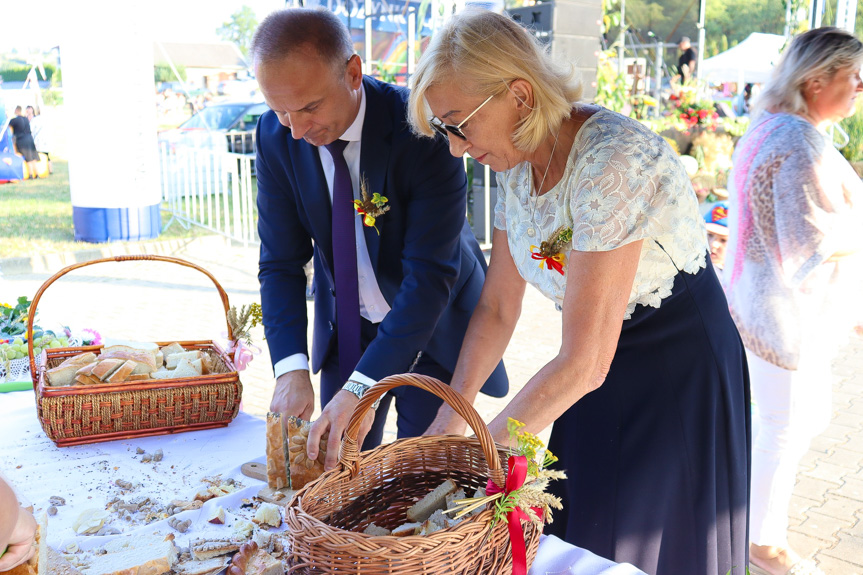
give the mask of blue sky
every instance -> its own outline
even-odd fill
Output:
[[[285,6],[284,0],[146,0],[143,5],[152,10],[154,21],[159,23],[153,29],[154,40],[181,42],[218,41],[215,30],[237,10],[246,4],[254,10],[259,21],[270,12]],[[4,9],[4,23],[0,39],[0,52],[15,48],[23,51],[31,49],[48,49],[59,44],[64,31],[61,27],[70,25],[68,19],[56,16],[65,12],[62,4],[68,4],[69,0],[38,0],[33,3],[17,4],[22,12],[20,18],[8,17],[15,12]],[[99,18],[100,6],[113,0],[77,0],[75,14],[84,19]]]

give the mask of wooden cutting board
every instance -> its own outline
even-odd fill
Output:
[[[257,498],[267,502],[285,506],[289,503],[296,490],[285,488],[274,490],[266,486],[257,493]],[[241,466],[241,473],[245,476],[267,482],[266,463],[252,462],[247,462]]]
[[[267,482],[266,463],[253,462],[244,463],[241,467],[241,473],[246,476],[255,479]]]

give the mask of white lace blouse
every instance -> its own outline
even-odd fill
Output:
[[[634,120],[605,109],[601,109],[585,121],[575,138],[563,176],[557,185],[542,196],[534,197],[530,165],[526,161],[505,172],[497,174],[498,194],[495,210],[495,227],[507,232],[509,248],[521,276],[562,308],[565,291],[569,251],[608,251],[637,240],[645,239],[624,319],[629,319],[637,304],[658,308],[662,299],[669,296],[678,270],[693,274],[705,266],[707,250],[706,231],[698,210],[697,199],[685,170],[674,152],[661,137]],[[572,241],[564,247],[563,275],[533,255],[541,244],[562,227],[572,229]]]

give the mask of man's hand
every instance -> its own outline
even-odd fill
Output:
[[[36,548],[34,544],[37,524],[31,512],[19,507],[17,520],[9,538],[8,547],[0,559],[0,572],[10,570],[14,567],[27,561],[36,554]]]
[[[294,370],[281,375],[277,380],[269,411],[298,417],[307,421],[310,420],[314,411],[315,397],[308,370]],[[288,423],[285,418],[285,425]]]
[[[329,429],[329,436],[327,444],[327,454],[324,464],[326,470],[334,469],[338,462],[339,450],[342,436],[359,401],[360,400],[352,393],[341,389],[325,407],[321,415],[312,425],[309,432],[307,447],[307,456],[310,460],[314,460],[318,457],[320,439]],[[367,413],[359,430],[357,441],[360,448],[374,421],[375,411],[370,409]]]
[[[438,413],[435,419],[424,433],[423,436],[436,435],[464,435],[467,428],[467,422],[448,405],[445,402],[439,409]]]

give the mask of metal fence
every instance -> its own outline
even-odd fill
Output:
[[[174,219],[186,227],[191,224],[202,227],[240,242],[245,246],[260,242],[257,234],[256,185],[254,178],[254,156],[223,151],[172,145],[166,142],[160,142],[160,161],[163,207],[172,214],[167,227]]]
[[[236,153],[220,149],[179,145],[175,142],[161,140],[159,149],[163,206],[172,215],[165,227],[176,221],[185,227],[196,225],[240,242],[245,246],[258,244],[256,195],[257,189],[253,154]],[[464,158],[465,171],[473,175],[469,181],[467,215],[473,231],[483,249],[491,248],[495,184],[492,172],[486,167],[473,162],[473,168],[469,169],[471,160]],[[247,143],[239,139],[241,134],[228,135],[229,142],[237,142],[237,150],[248,150]]]

